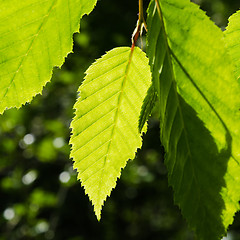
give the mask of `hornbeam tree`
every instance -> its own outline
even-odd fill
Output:
[[[149,118],[155,105],[158,109],[160,124],[160,139],[165,151],[165,164],[168,170],[169,185],[173,188],[175,202],[179,207],[183,215],[199,240],[220,240],[226,233],[229,225],[232,224],[235,213],[239,210],[240,192],[240,31],[240,12],[233,14],[225,31],[216,26],[197,5],[187,0],[150,0],[145,20],[142,0],[139,0],[138,17],[137,25],[132,36],[132,46],[114,48],[93,63],[86,72],[86,76],[78,91],[79,96],[74,107],[75,116],[71,124],[72,133],[70,140],[73,167],[77,170],[79,179],[93,205],[97,219],[100,220],[102,208],[106,199],[110,194],[129,159],[134,159],[136,152],[142,146],[142,134],[147,131]],[[46,0],[0,1],[0,114],[12,107],[19,108],[26,103],[31,101],[34,96],[41,93],[43,88],[51,79],[53,67],[61,67],[67,55],[72,51],[73,45],[72,35],[79,30],[79,22],[82,16],[91,12],[98,0]],[[143,33],[147,36],[147,49],[145,54],[136,44]]]

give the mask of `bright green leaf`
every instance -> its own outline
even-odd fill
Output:
[[[80,19],[84,14],[88,14],[93,8],[97,0],[46,0],[42,1],[36,0],[25,0],[23,1],[15,0],[9,1],[0,1],[0,114],[7,108],[19,107],[32,99],[36,94],[41,93],[42,89],[50,79],[52,74],[52,70],[54,66],[60,67],[63,63],[66,56],[72,49],[73,44],[72,35],[79,30],[79,23]]]
[[[142,138],[138,131],[138,121],[143,101],[151,82],[150,68],[148,65],[148,60],[145,55],[139,48],[135,48],[132,53],[131,48],[125,47],[113,49],[100,59],[99,59],[87,70],[87,74],[85,80],[79,89],[80,97],[75,105],[76,115],[71,125],[72,131],[72,136],[70,142],[72,146],[71,156],[74,161],[74,167],[78,172],[78,178],[80,179],[85,190],[93,204],[97,218],[100,219],[101,210],[106,197],[110,195],[111,190],[116,186],[116,182],[121,173],[121,169],[125,167],[128,159],[134,159],[136,150],[142,146]]]
[[[229,19],[229,23],[225,32],[225,40],[229,53],[232,58],[233,62],[235,65],[236,66],[235,71],[236,76],[239,80],[240,76],[240,11],[238,11],[238,12],[232,15]]]
[[[239,209],[240,189],[240,180],[239,176],[240,170],[240,120],[240,100],[239,96],[240,88],[233,75],[233,69],[225,48],[223,40],[223,32],[194,4],[187,0],[152,0],[149,8],[148,27],[148,54],[153,74],[153,80],[159,95],[161,140],[166,150],[165,162],[169,173],[169,183],[174,188],[174,200],[180,207],[183,215],[187,220],[189,224],[197,233],[198,239],[211,240],[220,239],[226,232],[228,225],[232,223],[235,212]]]

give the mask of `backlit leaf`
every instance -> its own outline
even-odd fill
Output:
[[[72,131],[72,136],[70,142],[72,146],[71,156],[74,161],[74,167],[78,172],[78,177],[81,181],[86,193],[92,201],[97,218],[100,219],[101,209],[107,196],[109,196],[111,191],[116,185],[117,178],[120,177],[121,169],[125,167],[128,159],[134,159],[137,148],[141,148],[142,142],[142,138],[138,131],[138,121],[143,101],[151,82],[150,68],[148,65],[148,60],[145,55],[139,48],[135,48],[132,53],[131,48],[125,47],[114,49],[99,59],[87,70],[87,74],[85,80],[79,89],[80,97],[75,105],[76,115],[71,125]]]
[[[15,0],[9,1],[0,1],[0,114],[7,108],[20,107],[27,102],[31,101],[36,94],[41,93],[42,89],[50,79],[52,74],[52,70],[54,66],[60,67],[63,63],[66,56],[72,50],[73,42],[72,35],[79,30],[79,23],[80,19],[84,14],[88,14],[93,8],[97,0],[32,0],[25,0],[23,1]]]
[[[141,111],[139,119],[139,132],[142,132],[142,130],[145,124],[151,115],[154,107],[157,100],[157,93],[153,84],[152,84],[148,90],[147,94],[144,100]]]
[[[227,47],[227,48],[235,66],[235,74],[238,79],[240,78],[240,11],[238,11],[238,12],[232,15],[229,19],[229,23],[225,32],[225,40]]]
[[[240,189],[239,167],[240,157],[240,112],[239,83],[234,79],[232,64],[226,52],[223,39],[223,32],[201,11],[197,5],[187,0],[152,0],[148,12],[148,54],[153,74],[153,80],[159,95],[161,139],[166,151],[165,161],[169,175],[169,183],[174,188],[174,200],[180,207],[183,215],[187,220],[190,226],[196,231],[198,239],[211,240],[220,239],[226,232],[228,226],[232,223],[235,212],[239,209]]]

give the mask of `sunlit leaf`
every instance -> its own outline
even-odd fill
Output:
[[[132,51],[129,47],[115,48],[99,59],[87,70],[87,74],[85,80],[79,89],[80,97],[74,107],[76,110],[76,115],[71,125],[72,131],[72,136],[70,142],[72,146],[71,156],[74,161],[74,167],[78,172],[78,177],[81,181],[94,206],[94,209],[98,219],[100,219],[101,210],[106,197],[110,195],[111,190],[116,186],[116,182],[121,173],[121,169],[125,167],[128,159],[134,159],[137,148],[141,148],[142,142],[141,134],[138,131],[138,121],[143,101],[151,82],[150,68],[148,65],[148,60],[145,55],[138,47]]]
[[[141,132],[144,126],[144,125],[147,121],[151,115],[154,107],[157,100],[157,93],[153,84],[152,84],[148,90],[147,94],[144,100],[141,111],[139,119],[139,132]]]
[[[235,66],[235,74],[238,79],[240,78],[240,11],[238,11],[229,18],[229,23],[225,32],[225,42],[227,46],[227,48]]]
[[[174,200],[180,207],[183,215],[187,220],[189,224],[197,233],[198,239],[211,240],[221,239],[228,227],[232,223],[235,212],[239,209],[240,189],[239,167],[240,157],[240,140],[239,136],[240,124],[240,100],[239,96],[240,88],[233,75],[233,69],[224,45],[222,32],[205,14],[199,7],[187,0],[152,0],[148,12],[148,54],[153,74],[153,81],[158,90],[160,113],[161,140],[165,148],[166,153],[165,160],[169,175],[169,183],[174,188]]]
[[[84,14],[88,14],[93,8],[97,0],[46,0],[42,1],[38,0],[25,0],[23,1],[15,0],[9,1],[0,1],[0,114],[7,108],[20,107],[27,102],[31,101],[35,95],[42,92],[42,89],[51,78],[53,67],[56,66],[60,67],[64,62],[64,60],[68,53],[72,51],[73,41],[72,37],[74,33],[79,31],[79,25],[80,19]]]

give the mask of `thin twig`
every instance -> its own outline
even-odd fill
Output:
[[[143,30],[144,27],[147,32],[147,26],[146,22],[144,18],[143,7],[143,0],[139,0],[139,11],[137,25],[132,35],[132,48],[133,50],[140,35],[141,37]]]

